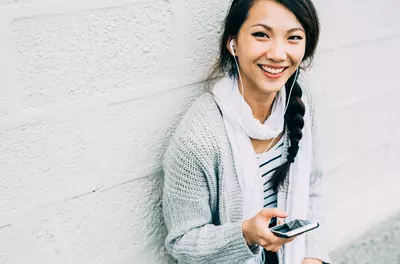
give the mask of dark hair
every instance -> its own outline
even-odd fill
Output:
[[[277,168],[272,179],[274,189],[277,190],[278,186],[284,182],[290,166],[294,161],[299,149],[299,143],[302,137],[302,129],[304,125],[303,117],[305,113],[305,107],[301,99],[302,95],[302,90],[296,79],[294,83],[295,73],[286,82],[287,96],[289,95],[289,91],[293,84],[293,88],[285,118],[285,125],[289,133],[290,145],[288,149],[287,161]],[[258,0],[233,0],[230,8],[224,23],[224,30],[221,38],[219,58],[211,72],[208,78],[207,85],[210,90],[212,80],[222,74],[227,73],[231,76],[237,77],[237,73],[235,61],[226,46],[229,38],[236,37],[241,27],[247,18],[249,10]],[[305,31],[306,39],[306,46],[301,69],[307,68],[311,65],[313,57],[315,53],[320,31],[319,19],[315,8],[311,0],[273,0],[292,12],[303,27]],[[300,68],[298,73],[300,76]]]

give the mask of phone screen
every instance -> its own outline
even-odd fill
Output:
[[[302,227],[303,226],[307,225],[307,223],[301,223],[300,220],[296,220],[284,224],[280,226],[276,226],[274,229],[274,230],[282,233],[286,233],[298,228]]]

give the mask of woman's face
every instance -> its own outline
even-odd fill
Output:
[[[240,29],[237,38],[234,43],[236,53],[245,89],[251,89],[266,94],[279,91],[299,66],[304,56],[306,43],[305,32],[293,13],[281,5],[271,0],[258,0],[249,11],[248,17]]]

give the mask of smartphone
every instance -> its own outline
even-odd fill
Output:
[[[284,224],[280,225],[270,228],[271,232],[275,235],[282,238],[290,238],[304,233],[310,231],[319,227],[319,223],[317,222],[313,222],[306,220],[296,219],[291,221]]]

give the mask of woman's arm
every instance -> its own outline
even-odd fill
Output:
[[[218,182],[213,178],[212,172],[205,170],[214,159],[203,150],[204,146],[197,146],[186,132],[184,136],[176,136],[171,142],[164,157],[164,169],[165,175],[163,195],[163,211],[168,233],[165,243],[168,252],[181,263],[242,263],[253,257],[259,247],[252,247],[254,254],[245,241],[242,230],[242,222],[228,223],[217,226],[212,223],[213,216],[210,204],[210,188]],[[208,166],[203,166],[206,162]]]

